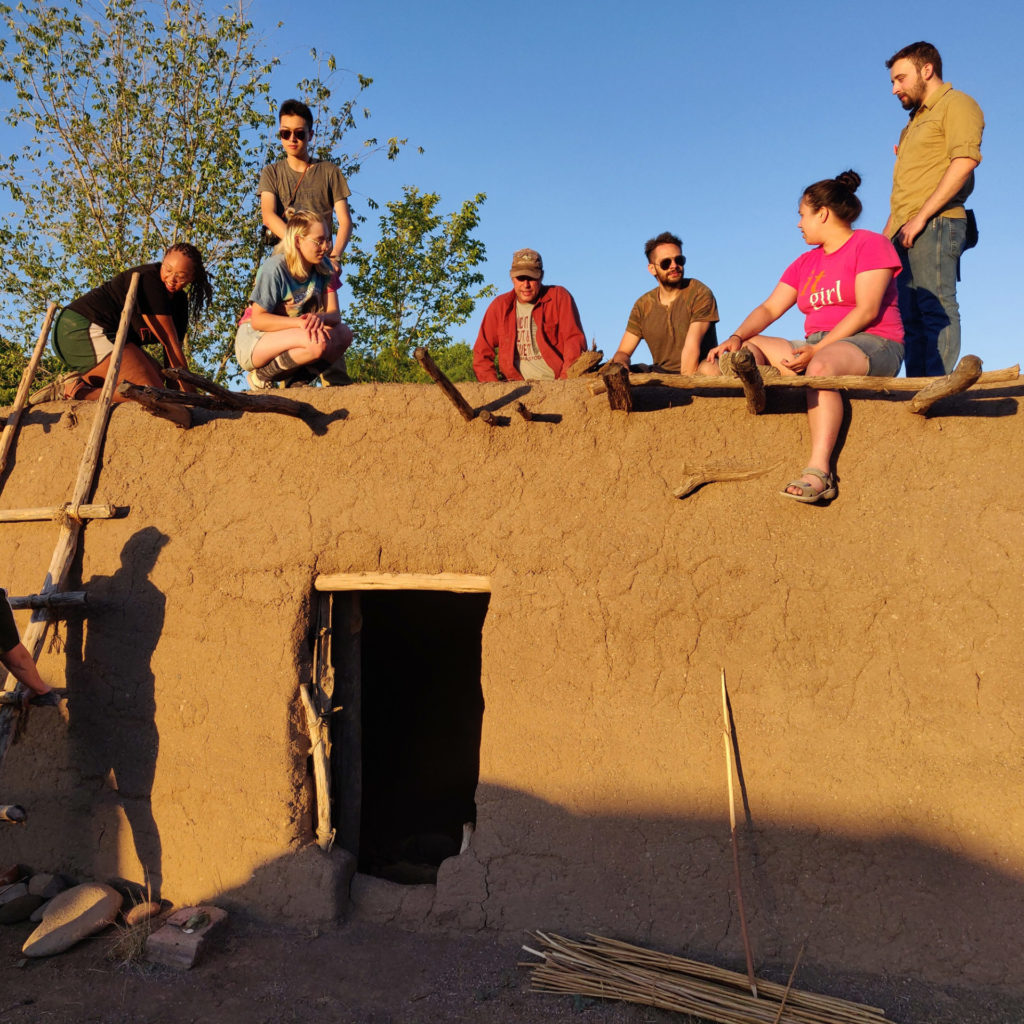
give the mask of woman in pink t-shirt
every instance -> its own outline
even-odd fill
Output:
[[[855,193],[862,179],[852,170],[808,186],[800,200],[798,225],[806,242],[815,248],[799,257],[786,270],[770,296],[752,311],[724,343],[711,351],[699,372],[718,376],[718,355],[744,347],[750,349],[759,365],[772,364],[785,376],[805,373],[809,376],[861,375],[896,376],[903,360],[903,330],[898,309],[895,277],[902,265],[890,241],[880,234],[851,228],[863,208]],[[837,485],[831,470],[831,458],[843,417],[843,404],[839,392],[806,389],[812,452],[801,477],[784,486],[781,495],[810,504],[837,497]],[[797,342],[760,333],[796,304],[805,315],[805,339]]]

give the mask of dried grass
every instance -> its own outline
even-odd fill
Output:
[[[543,962],[520,964],[531,970],[531,991],[626,1001],[692,1015],[722,1024],[882,1024],[885,1014],[881,1009],[795,989],[771,982],[757,979],[757,999],[750,994],[748,978],[742,974],[593,935],[585,943],[538,931],[533,936],[540,948],[522,947]]]

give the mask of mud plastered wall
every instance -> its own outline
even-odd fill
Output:
[[[1024,906],[1019,641],[1023,616],[1019,529],[1024,486],[1008,471],[1022,456],[1018,388],[951,400],[928,420],[909,415],[901,398],[852,401],[838,459],[840,499],[820,510],[781,500],[776,491],[805,465],[809,437],[799,395],[774,399],[768,415],[749,417],[740,397],[647,398],[627,417],[575,384],[467,386],[473,404],[520,398],[548,421],[527,423],[502,406],[505,425],[463,424],[434,387],[361,386],[305,396],[324,413],[318,432],[285,417],[200,415],[187,433],[129,407],[114,411],[94,500],[131,506],[129,518],[89,525],[75,575],[95,605],[85,623],[61,628],[66,647],[41,659],[47,678],[70,686],[69,722],[38,713],[4,766],[4,798],[31,808],[30,825],[0,833],[0,858],[82,873],[159,876],[162,892],[175,901],[222,897],[260,913],[311,920],[334,916],[336,873],[312,844],[308,749],[295,692],[306,671],[311,583],[317,573],[381,571],[490,574],[493,590],[483,634],[484,719],[477,829],[470,852],[443,864],[436,889],[419,896],[427,926],[603,931],[701,955],[734,956],[742,950],[731,880],[719,675],[727,670],[742,768],[741,845],[752,937],[761,960],[789,962],[806,938],[806,962],[864,972],[899,971],[925,981],[950,977],[1024,992],[1014,940]],[[5,508],[66,500],[93,410],[44,405],[28,416],[2,496]],[[52,524],[5,525],[0,568],[13,594],[37,591],[56,536]],[[682,501],[671,494],[686,475],[710,467],[769,471],[755,480],[710,484]]]

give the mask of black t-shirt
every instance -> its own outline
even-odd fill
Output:
[[[6,653],[19,645],[20,639],[11,608],[7,598],[6,591],[0,588],[0,653]]]
[[[150,316],[167,315],[172,317],[179,339],[184,337],[188,321],[187,299],[183,290],[173,294],[168,292],[160,277],[160,263],[153,263],[132,268],[119,274],[71,303],[68,307],[100,327],[111,337],[115,336],[127,295],[132,274],[138,270],[140,278],[137,300],[131,323],[132,333],[141,337],[145,328],[142,313]]]

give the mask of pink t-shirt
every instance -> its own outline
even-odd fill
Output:
[[[787,268],[780,280],[797,290],[797,305],[805,315],[805,336],[821,331],[830,331],[855,307],[855,279],[859,272],[887,268],[901,272],[900,260],[891,242],[881,234],[865,230],[856,230],[843,246],[827,255],[821,245],[802,255]],[[877,318],[861,330],[902,344],[904,334],[897,303],[895,274],[886,289]]]

